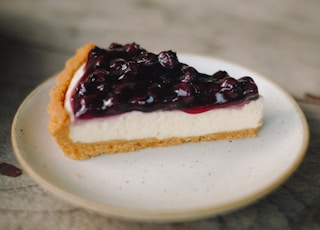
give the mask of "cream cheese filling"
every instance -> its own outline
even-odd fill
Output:
[[[206,112],[195,114],[190,114],[179,110],[171,111],[159,111],[147,113],[136,111],[126,113],[105,118],[90,119],[79,122],[74,122],[74,116],[72,110],[70,99],[72,91],[82,75],[84,66],[81,66],[74,76],[67,91],[65,101],[65,108],[70,115],[71,121],[69,135],[70,139],[76,142],[88,143],[120,139],[123,140],[128,140],[148,138],[153,138],[164,139],[174,137],[185,137],[205,135],[215,133],[248,129],[259,127],[261,125],[263,114],[263,101],[262,97],[241,106],[236,106],[228,108],[221,108],[210,110]]]

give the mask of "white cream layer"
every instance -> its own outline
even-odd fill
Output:
[[[87,143],[111,140],[122,139],[130,140],[134,139],[153,138],[163,139],[173,137],[182,137],[197,136],[220,132],[233,131],[255,128],[261,125],[263,113],[263,100],[261,97],[257,100],[251,102],[242,106],[236,106],[229,108],[214,109],[206,112],[195,114],[191,114],[180,111],[159,111],[147,113],[136,111],[126,113],[110,117],[89,120],[73,123],[74,117],[71,109],[70,98],[71,93],[83,72],[83,66],[76,73],[70,85],[66,95],[65,107],[71,117],[71,121],[69,137],[75,142],[77,141]]]

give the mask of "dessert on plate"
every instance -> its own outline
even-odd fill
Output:
[[[229,75],[226,71],[220,70],[212,74],[201,73],[189,64],[180,63],[176,53],[170,50],[156,53],[145,50],[135,43],[123,44],[113,43],[106,49],[100,48],[92,43],[84,46],[77,51],[75,55],[67,61],[65,69],[59,74],[56,83],[51,90],[48,111],[50,118],[48,129],[67,157],[75,159],[84,159],[106,153],[127,152],[145,148],[175,145],[187,142],[195,142],[248,137],[254,137],[262,125],[263,117],[263,103],[256,84],[252,78],[247,76],[236,79]]]

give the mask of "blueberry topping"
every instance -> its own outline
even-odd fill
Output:
[[[181,110],[191,113],[197,113],[206,111],[217,107],[226,106],[229,104],[240,104],[250,100],[256,100],[259,96],[258,89],[254,81],[251,77],[246,76],[239,79],[232,78],[226,71],[221,70],[211,75],[200,73],[194,68],[179,61],[176,53],[170,50],[161,52],[157,54],[147,51],[135,43],[129,43],[124,45],[117,43],[111,43],[108,49],[103,49],[95,46],[88,54],[88,58],[84,73],[74,90],[71,97],[71,103],[76,119],[89,119],[95,117],[111,116],[135,110],[145,112],[149,112],[157,110]]]

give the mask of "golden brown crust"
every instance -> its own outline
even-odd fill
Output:
[[[63,150],[69,145],[73,143],[69,138],[69,130],[70,120],[69,116],[67,112],[64,108],[65,95],[72,78],[77,69],[87,60],[88,53],[95,45],[93,42],[84,46],[77,50],[76,54],[66,62],[65,69],[59,74],[57,78],[56,85],[51,89],[50,94],[50,101],[48,105],[48,113],[50,117],[48,128],[49,131]],[[71,157],[77,159],[76,155],[71,154],[70,158]],[[66,155],[70,155],[68,152]]]
[[[232,139],[246,137],[251,137],[255,136],[259,128],[242,130],[238,131],[218,133],[195,137],[175,138],[170,138],[161,140],[154,138],[135,140],[116,140],[103,142],[89,143],[73,142],[69,137],[70,118],[67,112],[64,108],[65,95],[72,78],[77,69],[86,61],[88,53],[96,44],[90,43],[77,50],[76,55],[67,61],[65,69],[58,75],[56,84],[50,92],[50,97],[51,99],[48,106],[48,111],[50,118],[48,127],[49,131],[61,148],[65,155],[73,159],[85,159],[106,153],[114,153],[135,151],[139,149],[169,146],[190,142],[210,141],[224,139]]]
[[[66,145],[63,146],[64,153],[69,157],[77,160],[84,159],[100,155],[106,153],[112,153],[129,152],[141,149],[148,148],[162,147],[176,145],[189,142],[211,141],[225,139],[229,140],[238,138],[249,137],[254,137],[259,128],[255,129],[248,129],[239,131],[218,133],[201,136],[194,137],[176,138],[171,138],[159,140],[160,139],[153,138],[137,140],[117,140],[104,142],[88,143],[72,143],[69,138],[66,138]]]

